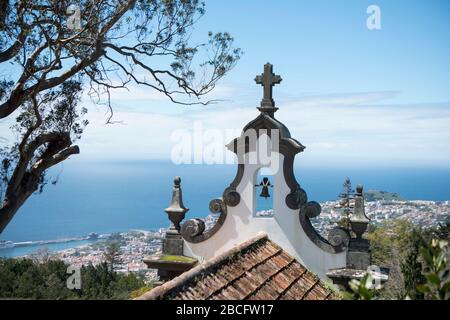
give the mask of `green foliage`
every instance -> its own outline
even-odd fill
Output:
[[[67,266],[64,262],[60,261],[51,260],[45,263],[39,264],[30,259],[2,259],[0,262],[0,298],[20,298],[43,299],[67,299],[75,296],[75,293],[66,288],[66,274]]]
[[[39,103],[33,103],[33,99],[23,103],[13,125],[10,128],[14,135],[21,138],[10,145],[6,144],[0,147],[0,156],[2,163],[0,171],[1,187],[5,191],[0,195],[2,201],[8,194],[8,190],[15,172],[20,164],[31,174],[32,168],[44,163],[45,158],[50,165],[54,156],[63,150],[72,146],[74,142],[81,138],[84,128],[90,123],[85,118],[88,109],[79,106],[83,84],[75,80],[69,80],[42,95]],[[38,175],[39,179],[33,191],[42,192],[48,181],[45,170]],[[30,156],[26,160],[22,155],[25,149],[30,152]],[[44,137],[53,137],[49,140],[38,142]],[[51,183],[56,184],[58,177],[52,179]]]
[[[381,298],[394,299],[402,299],[405,295],[405,287],[404,276],[402,272],[402,264],[410,253],[417,245],[414,244],[413,233],[416,228],[414,225],[406,220],[389,220],[367,233],[367,237],[370,241],[372,250],[372,264],[389,268],[390,269],[389,280],[380,292]]]
[[[372,300],[376,297],[377,291],[373,285],[373,279],[372,274],[368,273],[360,280],[353,279],[349,283],[349,287],[350,285],[351,292],[344,292],[343,297],[348,300]]]
[[[401,271],[403,276],[404,284],[404,289],[406,296],[411,299],[418,300],[423,299],[423,295],[418,289],[417,291],[417,286],[425,282],[425,278],[422,273],[422,264],[419,258],[419,248],[423,241],[423,237],[417,229],[414,229],[411,237],[412,245],[405,259],[401,264]]]
[[[141,86],[167,97],[172,102],[185,105],[201,104],[206,105],[214,101],[202,100],[236,64],[242,54],[242,50],[233,46],[234,38],[227,32],[209,32],[204,41],[198,42],[192,35],[196,23],[205,13],[205,2],[200,0],[104,0],[100,1],[78,0],[71,4],[67,1],[41,0],[32,5],[32,1],[10,0],[1,2],[0,19],[0,64],[6,72],[0,73],[0,119],[17,116],[14,128],[16,140],[10,143],[0,137],[0,210],[0,232],[4,229],[21,207],[35,191],[42,192],[47,182],[46,175],[50,169],[73,155],[80,153],[80,148],[73,143],[81,137],[83,130],[88,123],[84,116],[88,110],[79,106],[83,90],[97,105],[106,105],[109,111],[107,122],[112,122],[113,112],[111,91],[136,85]]]
[[[424,238],[429,242],[433,239],[438,239],[450,242],[450,218],[445,221],[440,223],[438,227],[434,229],[431,229],[424,231]]]
[[[121,262],[120,257],[121,251],[120,246],[120,242],[116,241],[112,241],[107,244],[106,249],[106,250],[103,255],[106,262],[110,269],[110,270],[114,270],[114,268],[117,264]]]
[[[416,285],[417,290],[411,291],[404,299],[415,298],[413,299],[439,300],[450,300],[450,281],[449,277],[450,271],[450,264],[448,259],[449,253],[448,241],[433,239],[431,242],[421,246],[419,250],[420,256],[424,261],[425,266],[421,275],[425,279],[425,283]],[[360,300],[370,300],[375,299],[378,293],[372,286],[372,279],[370,273],[367,273],[361,281],[353,280],[348,283],[352,292],[344,292],[343,296],[347,299]],[[415,280],[408,284],[412,286]]]
[[[147,285],[131,292],[130,294],[130,298],[133,299],[140,297],[140,296],[154,288],[153,284],[148,284],[150,285]]]
[[[449,279],[449,253],[447,241],[450,222],[446,222],[434,228],[424,230],[405,220],[390,220],[371,230],[366,237],[371,241],[372,251],[372,264],[390,268],[389,279],[381,290],[375,292],[377,297],[383,299],[448,299],[448,293],[450,288]],[[365,291],[364,284],[354,282],[350,298],[357,299],[365,299],[369,297]],[[431,240],[435,238],[441,240]]]
[[[340,207],[342,208],[343,217],[340,219],[339,224],[342,227],[347,230],[350,230],[350,220],[349,218],[353,208],[352,201],[354,198],[354,189],[353,191],[351,180],[347,177],[344,182],[342,186],[342,190],[340,194],[339,193],[339,198],[341,199],[340,203]]]
[[[0,259],[0,298],[39,299],[130,299],[130,293],[145,286],[144,281],[131,273],[127,275],[122,274],[111,271],[108,265],[105,263],[95,266],[89,265],[81,268],[81,290],[76,291],[67,289],[66,282],[69,275],[66,273],[68,265],[60,260],[52,260],[42,263],[28,259]]]
[[[449,253],[448,242],[440,240],[434,239],[429,243],[420,247],[420,253],[425,263],[424,274],[426,278],[427,282],[424,284],[417,286],[418,290],[425,295],[426,299],[437,300],[450,300],[450,282],[449,280],[450,266],[448,258]]]

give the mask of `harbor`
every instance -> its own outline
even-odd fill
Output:
[[[65,238],[48,240],[14,242],[5,240],[0,240],[0,257],[9,258],[19,257],[28,255],[45,248],[51,251],[56,251],[88,245],[97,241],[107,239],[110,234],[104,234],[100,235],[96,233],[91,233],[86,236]]]

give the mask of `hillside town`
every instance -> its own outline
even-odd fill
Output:
[[[112,241],[118,241],[120,245],[120,256],[116,271],[124,273],[132,272],[138,273],[148,282],[156,279],[156,271],[146,267],[142,260],[144,256],[153,254],[161,250],[161,242],[166,229],[162,228],[156,231],[132,231],[108,235],[94,243],[76,248],[72,248],[56,252],[55,257],[75,266],[90,265],[96,265],[104,261],[104,254],[106,246]],[[375,201],[366,201],[365,206],[366,212],[373,224],[377,225],[388,219],[406,219],[425,228],[431,227],[443,222],[450,218],[450,201],[432,201],[414,200],[410,201],[400,200],[377,200]],[[311,220],[314,226],[322,235],[326,236],[328,232],[342,217],[342,210],[339,206],[339,200],[322,202],[322,213],[317,217]],[[217,215],[211,214],[205,218],[206,229],[210,228],[216,223]],[[271,210],[265,210],[256,216],[268,217],[272,214]]]
[[[371,219],[371,225],[377,225],[389,219],[406,219],[423,228],[430,228],[446,221],[450,218],[450,201],[436,201],[414,200],[409,201],[403,200],[378,200],[374,201],[366,201],[365,206],[366,215]],[[321,203],[322,211],[319,216],[311,220],[314,226],[321,234],[326,236],[328,232],[343,216],[343,211],[339,204],[340,201],[328,201]]]
[[[80,247],[72,248],[56,252],[54,257],[74,266],[80,267],[84,265],[97,265],[104,261],[104,255],[107,245],[112,242],[118,242],[120,245],[120,255],[118,259],[119,263],[115,267],[115,271],[125,273],[132,272],[141,274],[147,283],[156,278],[156,271],[147,269],[146,265],[142,261],[144,256],[157,252],[161,247],[161,240],[163,235],[164,229],[156,231],[145,231],[143,230],[112,234],[104,240],[100,240],[94,243]]]

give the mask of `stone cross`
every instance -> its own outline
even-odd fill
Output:
[[[255,77],[255,82],[262,85],[264,89],[264,93],[263,98],[261,102],[261,108],[258,108],[260,111],[265,112],[273,113],[278,109],[274,107],[276,106],[272,96],[272,88],[275,84],[279,84],[282,80],[281,76],[273,74],[273,65],[267,62],[264,66],[264,73]]]

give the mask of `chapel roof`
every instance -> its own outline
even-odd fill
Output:
[[[336,295],[316,276],[276,244],[270,240],[266,233],[259,233],[257,236],[223,253],[200,264],[190,270],[142,295],[138,300],[155,300],[159,299],[180,300],[276,300],[324,300],[337,299]]]

